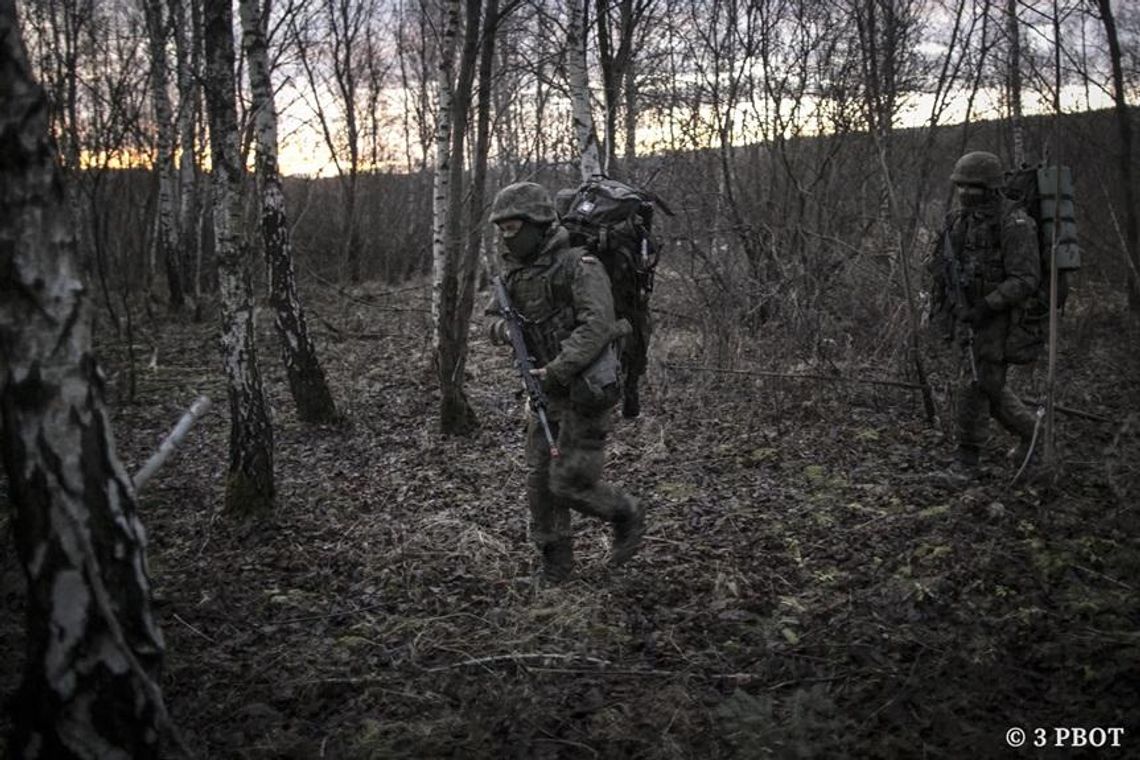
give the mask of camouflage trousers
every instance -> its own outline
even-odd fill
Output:
[[[531,537],[540,549],[571,539],[571,510],[613,523],[633,514],[633,502],[623,491],[601,481],[601,475],[605,457],[604,444],[612,425],[609,409],[600,415],[588,416],[566,409],[558,421],[550,420],[551,429],[561,454],[558,459],[552,459],[541,425],[536,416],[528,421],[526,459],[528,468],[527,483],[527,497],[531,515]]]
[[[1024,442],[1028,442],[1032,436],[1035,424],[1035,416],[1017,397],[1006,383],[1008,364],[980,359],[977,362],[978,382],[974,382],[968,372],[963,375],[958,406],[958,442],[960,449],[977,451],[985,443],[989,416],[995,418],[1001,426]]]

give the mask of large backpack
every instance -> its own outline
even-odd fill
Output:
[[[1048,333],[1050,294],[1050,274],[1053,261],[1054,235],[1056,231],[1057,309],[1063,311],[1069,289],[1069,274],[1080,268],[1080,254],[1074,210],[1072,177],[1069,167],[1038,164],[1007,173],[1003,195],[1024,210],[1036,221],[1041,277],[1037,292],[1022,308],[1019,322],[1012,326],[1005,350],[1007,362],[1028,363],[1036,359]]]
[[[649,335],[649,301],[660,250],[651,233],[655,206],[671,217],[673,212],[653,193],[599,175],[590,178],[576,189],[563,189],[556,194],[556,205],[562,225],[569,231],[571,245],[586,248],[603,263],[610,278],[616,317],[628,319],[634,333],[623,348],[623,371],[634,380],[645,372]]]
[[[1069,167],[1046,166],[1042,164],[1007,173],[1004,195],[1028,213],[1035,220],[1038,236],[1038,247],[1041,265],[1041,283],[1038,290],[1037,305],[1047,316],[1050,292],[1050,274],[1054,233],[1056,227],[1057,243],[1056,257],[1058,280],[1058,310],[1063,310],[1068,293],[1068,274],[1080,268],[1080,254],[1074,210],[1072,177]],[[1056,202],[1059,190],[1060,203]]]

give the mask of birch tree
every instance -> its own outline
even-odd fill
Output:
[[[1023,121],[1021,65],[1021,35],[1018,14],[1018,0],[1007,0],[1006,15],[1008,41],[1007,78],[1007,91],[1011,116],[1013,151],[1013,166],[1020,167],[1026,160]]]
[[[225,492],[225,509],[242,515],[270,510],[274,497],[272,428],[259,373],[255,344],[249,249],[242,237],[240,191],[242,170],[240,166],[234,83],[234,43],[230,0],[213,0],[206,3],[204,38],[207,64],[206,97],[210,123],[210,140],[214,198],[213,221],[221,305],[223,362],[227,378],[231,417],[230,460]]]
[[[433,253],[431,305],[432,322],[437,328],[433,335],[434,349],[438,354],[440,343],[441,302],[447,252],[447,238],[449,219],[454,210],[450,207],[451,163],[452,108],[454,93],[454,73],[459,21],[459,0],[445,0],[443,7],[443,33],[441,37],[437,77],[437,114],[435,138],[436,152],[433,185]],[[462,160],[461,154],[456,160]]]
[[[291,392],[301,421],[332,424],[336,418],[335,405],[308,329],[304,311],[296,290],[291,247],[291,239],[278,164],[277,115],[270,73],[265,31],[265,21],[260,12],[258,0],[241,0],[240,11],[243,33],[243,45],[247,60],[256,142],[256,169],[261,198],[260,224],[270,280],[270,300],[275,312],[275,324],[281,344],[282,356]]]
[[[81,279],[74,234],[49,129],[48,99],[33,78],[18,30],[14,0],[0,0],[0,239],[0,393],[3,459],[7,474],[17,552],[28,582],[27,663],[14,708],[14,732],[8,749],[13,758],[157,757],[169,723],[159,685],[164,651],[162,636],[152,611],[144,529],[138,518],[133,486],[117,456],[103,399],[103,382],[91,349],[91,296]]]
[[[473,307],[476,270],[481,239],[487,156],[490,139],[489,118],[495,35],[499,14],[497,1],[466,0],[463,29],[464,37],[457,75],[453,85],[442,79],[452,73],[441,68],[441,94],[448,100],[450,113],[446,118],[450,132],[447,194],[444,204],[448,212],[442,227],[439,287],[438,344],[437,363],[442,396],[441,411],[441,429],[448,434],[467,434],[477,426],[477,419],[464,391],[464,379],[470,319]],[[480,76],[480,89],[473,170],[470,187],[465,187],[463,158],[470,117],[477,63]],[[465,240],[461,205],[465,196],[469,199]],[[448,22],[448,30],[459,23],[457,18]],[[458,16],[457,2],[450,7]]]
[[[155,166],[159,181],[158,208],[158,259],[163,262],[169,291],[169,308],[175,312],[180,311],[184,305],[175,202],[176,189],[174,123],[168,88],[168,71],[166,50],[169,28],[163,6],[163,0],[143,0],[150,49],[151,67],[151,92],[157,138],[157,153]]]
[[[569,17],[567,43],[566,69],[572,103],[574,128],[579,150],[581,176],[583,180],[603,172],[592,111],[587,69],[586,34],[586,0],[570,0],[567,5]]]
[[[200,22],[201,13],[199,0],[168,0],[171,26],[174,34],[179,104],[177,123],[180,152],[178,166],[178,229],[184,292],[187,288],[192,292],[196,309],[201,306],[201,248],[197,230],[200,178],[197,160],[196,128],[201,110],[201,90],[199,82],[201,67]]]

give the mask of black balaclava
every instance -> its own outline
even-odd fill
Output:
[[[983,192],[975,192],[971,193],[961,192],[958,193],[958,200],[963,209],[976,210],[982,209],[992,204],[997,200],[998,193],[995,189],[985,188]]]
[[[503,242],[513,258],[520,261],[526,261],[539,253],[543,242],[549,229],[549,224],[539,224],[526,219],[516,234],[503,237]]]

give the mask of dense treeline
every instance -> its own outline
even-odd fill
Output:
[[[735,331],[733,325],[759,322],[754,316],[762,305],[809,348],[822,339],[850,333],[859,344],[874,337],[853,327],[889,320],[903,297],[895,273],[897,248],[883,226],[880,189],[873,144],[865,133],[845,136],[799,138],[780,149],[763,143],[735,148],[733,158],[742,190],[738,198],[747,229],[739,230],[717,216],[717,156],[710,150],[642,157],[635,162],[634,176],[651,178],[652,186],[678,214],[657,219],[666,244],[664,266],[680,275],[693,306],[717,315],[706,322],[709,329]],[[1062,160],[1073,167],[1084,265],[1074,284],[1073,307],[1124,295],[1130,269],[1121,247],[1123,196],[1111,157],[1117,141],[1110,111],[1064,115],[1059,129]],[[359,178],[361,267],[363,278],[397,285],[430,275],[431,174],[370,173]],[[293,177],[285,181],[299,280],[320,287],[347,283],[337,221],[342,196],[336,179]],[[141,198],[152,199],[153,177],[138,171],[112,174],[113,187],[100,191],[101,228],[121,231],[104,243],[117,263],[110,277],[113,291],[141,292],[146,274],[144,255],[153,233],[135,224],[114,223],[137,215]],[[916,171],[898,173],[895,178],[900,196],[926,198],[920,222],[921,240],[928,240],[949,205],[949,168],[965,148],[1006,145],[1010,138],[1008,122],[991,121],[940,128],[930,153],[932,172],[923,189]],[[529,175],[555,189],[577,183],[576,169],[568,162]],[[1050,117],[1035,117],[1026,121],[1029,146],[1051,145],[1054,125]],[[924,149],[925,137],[919,130],[900,130],[896,136],[900,151],[914,156]],[[735,241],[742,233],[764,241],[765,258],[754,265]],[[205,260],[201,270],[205,293],[215,288],[209,227],[201,239]],[[812,191],[800,194],[783,156],[802,170]],[[491,186],[508,183],[519,171],[492,166]],[[925,247],[910,261],[916,277],[923,278]],[[117,295],[107,302],[116,315],[121,309]]]
[[[645,183],[686,210],[672,233],[715,279],[728,251],[745,256],[750,288],[729,296],[736,309],[766,313],[805,276],[817,281],[860,247],[881,256],[888,175],[901,196],[917,198],[921,227],[943,206],[946,168],[963,147],[982,147],[1032,162],[1051,156],[1078,167],[1079,198],[1106,217],[1084,215],[1086,235],[1119,228],[1115,245],[1128,242],[1127,209],[1119,171],[1122,145],[1112,120],[1079,118],[1073,112],[1111,102],[1113,63],[1104,12],[1084,3],[1025,4],[1014,18],[1005,4],[923,0],[828,3],[605,0],[586,4],[586,49],[602,166],[612,175]],[[441,17],[437,4],[350,0],[322,3],[295,0],[271,5],[266,27],[273,77],[279,90],[283,170],[317,171],[332,181],[292,183],[290,198],[301,249],[315,248],[321,276],[341,279],[381,278],[395,283],[431,267],[425,246],[437,112]],[[213,289],[212,267],[197,260],[210,235],[202,170],[209,165],[201,90],[201,9],[198,0],[171,1],[155,26],[163,67],[149,61],[143,9],[155,4],[36,0],[22,16],[37,70],[53,98],[53,122],[65,168],[86,167],[73,188],[90,260],[108,256],[98,234],[112,214],[101,179],[114,166],[150,164],[160,135],[146,85],[165,81],[178,133],[180,280],[182,290]],[[566,12],[555,2],[515,2],[498,9],[491,33],[500,39],[487,83],[459,70],[456,82],[490,90],[490,186],[523,176],[571,182],[580,154],[571,121]],[[143,204],[134,204],[134,224],[148,234],[131,267],[139,290],[158,290],[159,179]],[[1136,39],[1140,24],[1134,9],[1119,7],[1114,24],[1124,98],[1137,87]],[[253,152],[253,118],[245,84],[238,82],[242,156]],[[1021,122],[1022,103],[1065,112],[1056,125],[1050,117]],[[1110,282],[1125,281],[1121,255],[1097,256],[1089,259],[1110,267]],[[926,128],[964,119],[969,126],[928,139]],[[477,25],[479,4],[457,17],[458,32]],[[460,69],[475,67],[474,53],[459,56]],[[909,231],[913,209],[908,206],[900,223]],[[468,140],[464,164],[471,167],[473,140]],[[146,77],[158,68],[170,68],[171,76]]]

